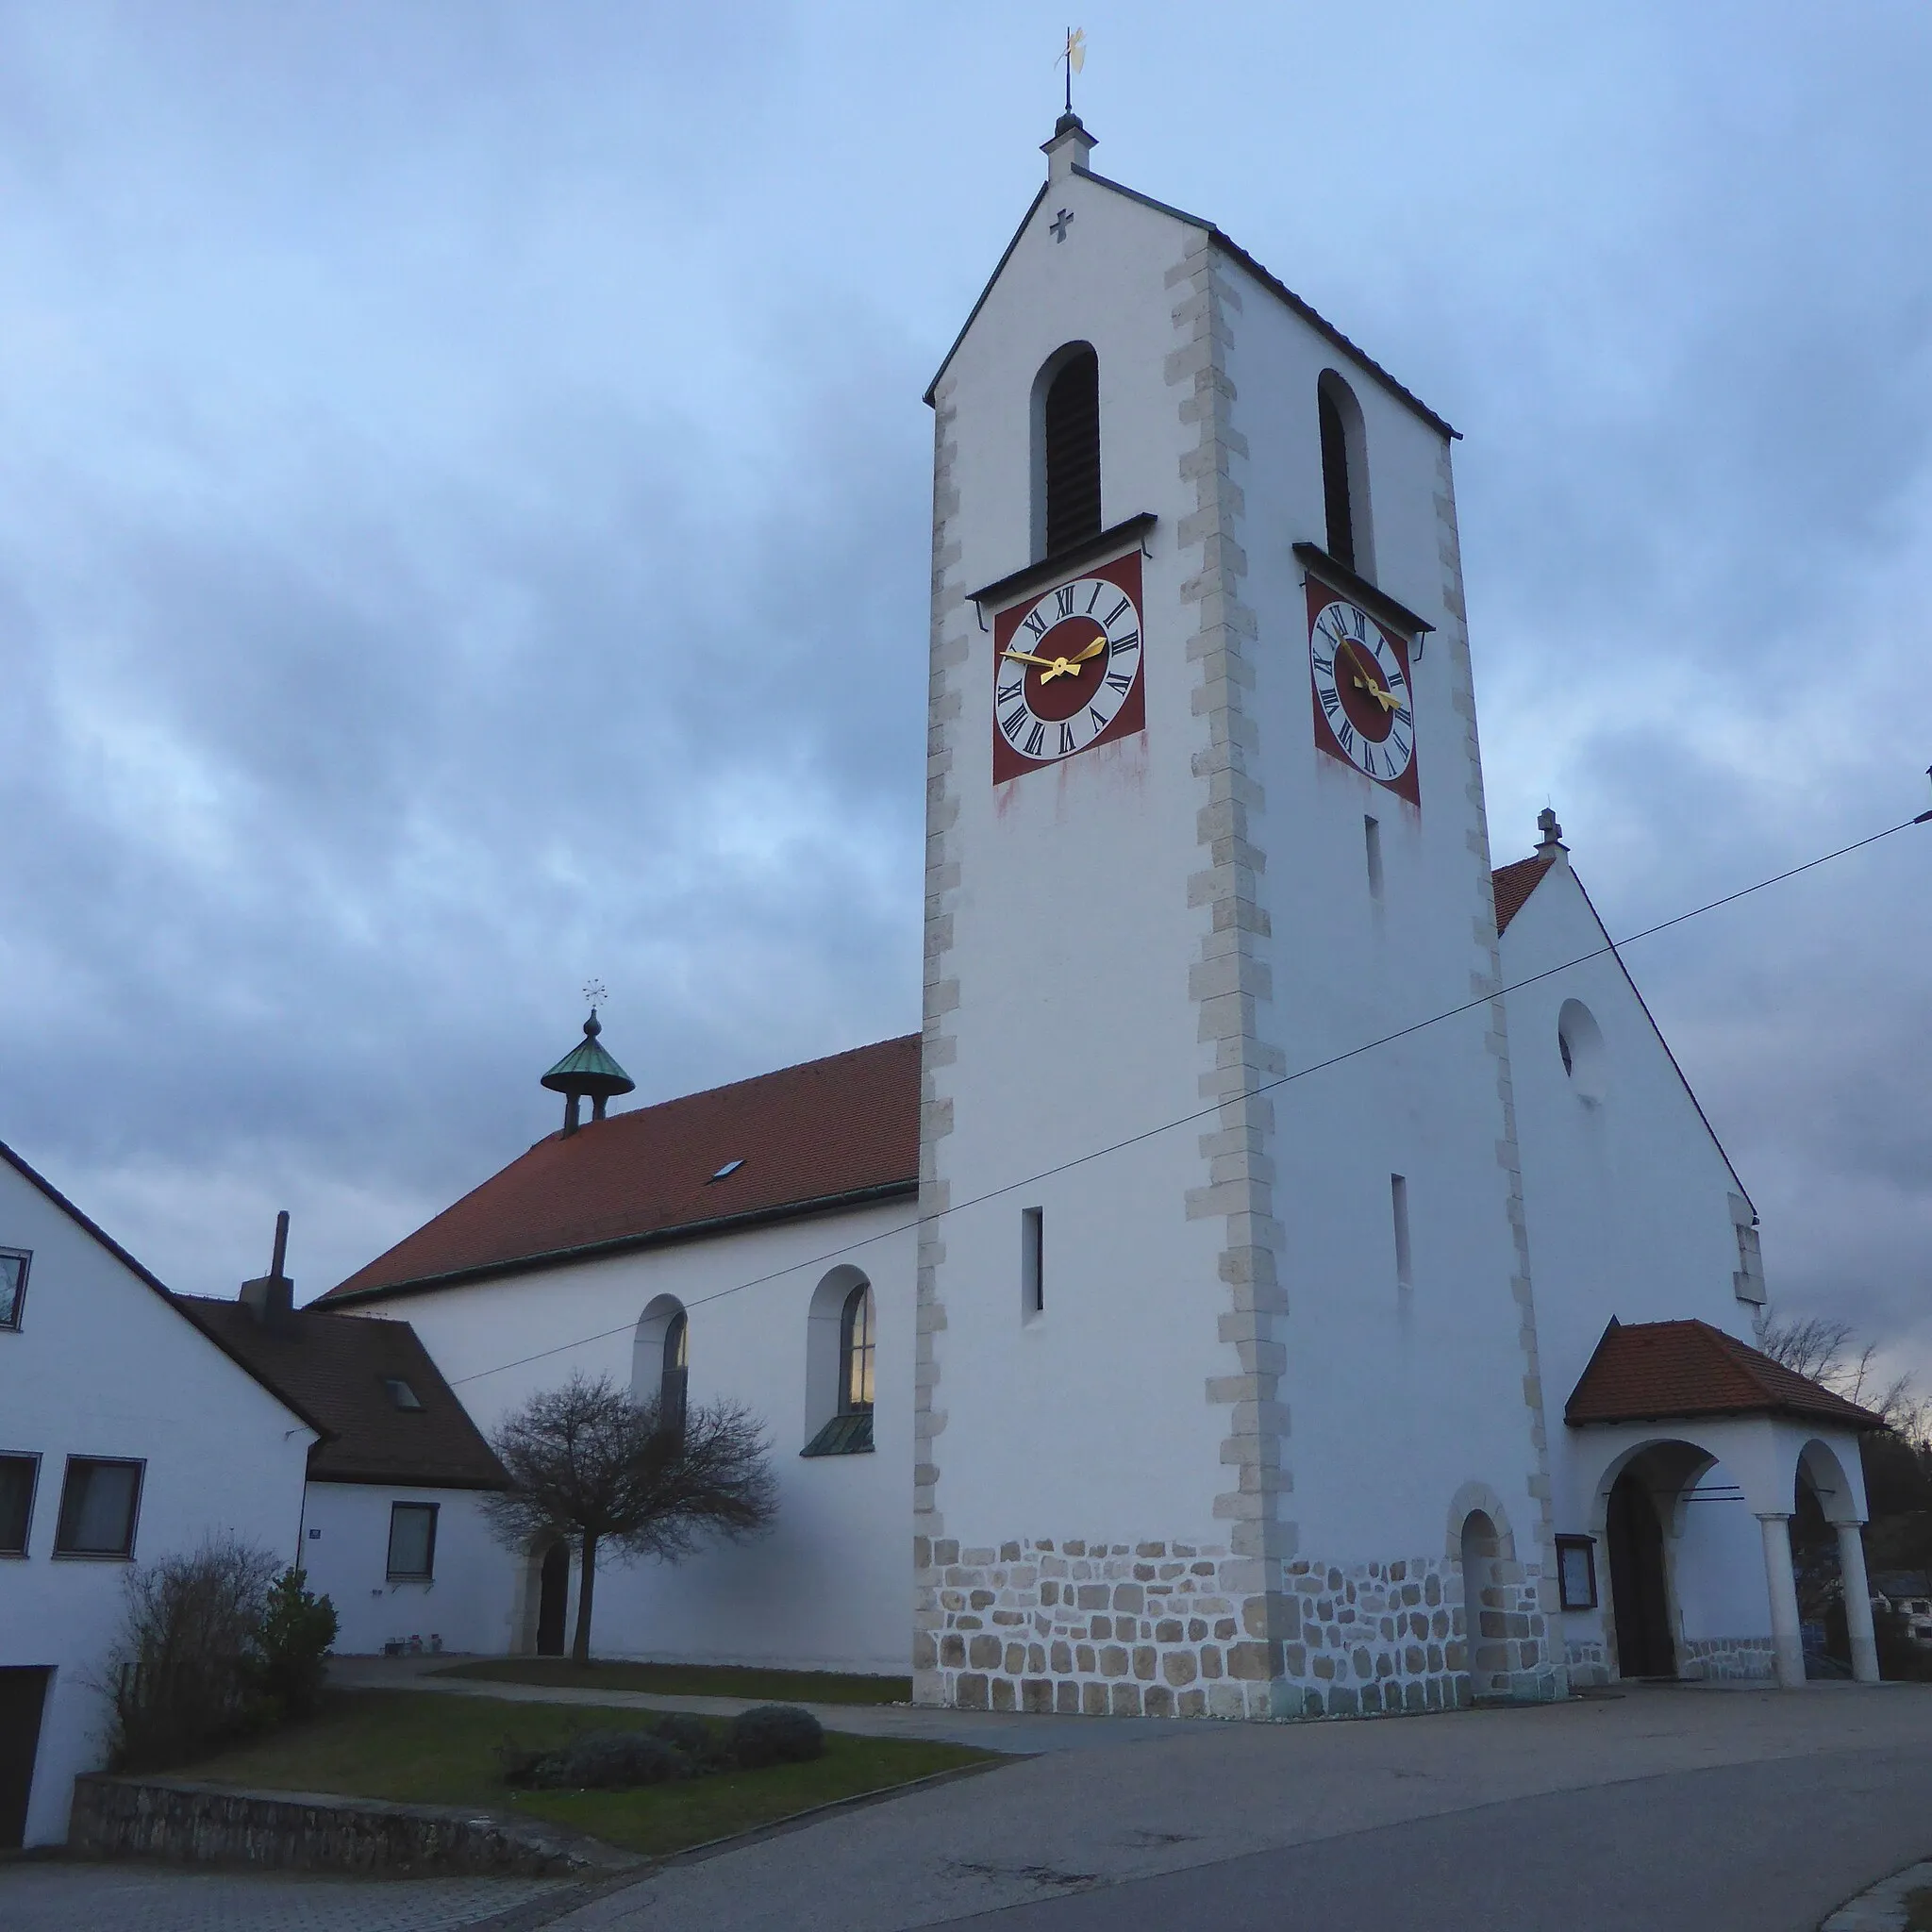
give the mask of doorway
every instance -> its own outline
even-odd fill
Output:
[[[570,1547],[560,1540],[551,1544],[541,1559],[536,1646],[538,1656],[563,1656],[570,1576]]]
[[[1619,1673],[1623,1677],[1675,1678],[1677,1666],[1671,1633],[1662,1529],[1652,1496],[1642,1482],[1627,1469],[1615,1482],[1607,1503],[1607,1536]]]
[[[53,1672],[47,1667],[0,1667],[0,1852],[23,1847],[47,1685]]]

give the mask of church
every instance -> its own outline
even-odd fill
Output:
[[[1877,1419],[1759,1353],[1765,1292],[1756,1212],[1586,894],[1553,811],[1498,864],[1485,806],[1448,424],[1217,226],[1095,173],[1091,134],[1070,110],[1045,144],[1045,179],[925,394],[935,422],[922,1031],[642,1109],[609,1110],[633,1084],[591,1024],[544,1082],[566,1097],[563,1127],[328,1293],[324,1308],[407,1323],[479,1428],[578,1370],[679,1401],[734,1397],[764,1418],[782,1496],[772,1533],[670,1566],[599,1571],[596,1641],[604,1654],[912,1674],[918,1701],[968,1707],[1233,1719],[1427,1711],[1484,1698],[1545,1699],[1622,1675],[1804,1681],[1789,1524],[1805,1491],[1837,1527],[1857,1675],[1877,1675],[1863,1579],[1860,1437]],[[379,1535],[333,1517],[303,1547],[317,1584],[356,1600],[371,1645],[434,1626],[450,1648],[558,1650],[573,1587],[565,1551],[490,1546],[472,1493],[393,1491],[367,1508],[433,1510],[456,1573],[380,1574]]]

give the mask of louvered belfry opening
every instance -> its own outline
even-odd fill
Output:
[[[1101,504],[1097,358],[1092,350],[1084,347],[1074,353],[1051,381],[1044,401],[1043,434],[1046,555],[1052,556],[1098,535],[1102,527]]]
[[[1328,554],[1337,561],[1352,571],[1356,565],[1346,435],[1341,410],[1324,384],[1317,392]]]

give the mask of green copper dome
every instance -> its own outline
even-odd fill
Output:
[[[588,1097],[595,1103],[597,1116],[602,1117],[604,1105],[609,1098],[632,1091],[636,1083],[599,1042],[600,1025],[594,1008],[584,1024],[584,1040],[543,1075],[541,1084],[546,1089],[564,1094],[574,1102]]]

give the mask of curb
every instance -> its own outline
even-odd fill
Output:
[[[1901,1932],[1907,1922],[1907,1896],[1912,1892],[1932,1888],[1932,1860],[1913,1864],[1855,1897],[1824,1921],[1820,1932]]]

